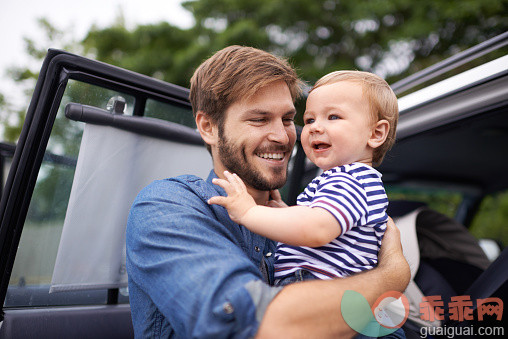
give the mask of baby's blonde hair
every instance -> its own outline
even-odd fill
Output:
[[[388,121],[390,126],[386,141],[380,146],[373,150],[373,164],[377,166],[380,165],[385,155],[391,148],[395,141],[396,129],[398,118],[398,104],[396,96],[386,81],[380,77],[372,73],[360,71],[335,71],[324,76],[317,81],[309,93],[319,87],[343,81],[355,81],[360,83],[362,87],[362,93],[368,101],[374,122],[376,122],[384,119]]]

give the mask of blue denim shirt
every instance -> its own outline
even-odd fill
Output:
[[[273,282],[273,260],[276,244],[231,221],[226,210],[222,206],[208,204],[206,200],[216,195],[225,195],[224,190],[210,182],[217,175],[212,171],[206,182],[198,177],[188,175],[153,182],[141,191],[134,202],[129,215],[126,234],[127,263],[131,311],[135,334],[139,338],[219,338],[224,337],[247,338],[255,335],[266,308],[269,303],[281,288],[270,286],[264,282],[260,267],[267,267],[268,279]]]

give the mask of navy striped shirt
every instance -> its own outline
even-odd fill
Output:
[[[360,163],[354,163],[336,167],[326,171],[314,179],[298,197],[296,204],[306,206],[323,208],[332,214],[337,220],[341,228],[340,235],[329,244],[316,248],[292,246],[282,243],[278,244],[275,259],[275,279],[281,279],[293,274],[297,270],[304,269],[309,271],[316,277],[320,279],[328,279],[336,277],[342,277],[373,268],[377,265],[377,257],[383,235],[386,228],[388,200],[381,179],[381,174],[370,166]]]

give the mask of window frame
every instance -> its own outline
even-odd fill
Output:
[[[67,83],[71,79],[132,95],[135,99],[134,115],[138,117],[143,115],[147,99],[151,99],[192,110],[188,98],[189,90],[185,88],[117,67],[75,55],[64,51],[50,49],[43,63],[27,113],[24,125],[15,150],[10,170],[2,194],[0,205],[0,321],[3,321],[3,307],[18,246],[38,174],[42,163],[53,126]],[[116,304],[118,300],[118,290],[112,290],[108,295],[108,304]],[[194,141],[200,136],[196,131]]]

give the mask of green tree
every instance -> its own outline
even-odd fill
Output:
[[[27,107],[33,92],[39,73],[38,69],[33,69],[30,67],[13,67],[7,70],[8,75],[16,87],[24,89],[26,100],[26,106],[20,107],[13,107],[13,104],[1,92],[0,95],[5,100],[0,100],[0,124],[3,129],[2,141],[16,142],[20,134],[26,114]],[[45,39],[40,40],[30,37],[24,37],[26,55],[27,54],[34,65],[40,65],[47,52],[46,46],[58,46],[62,49],[77,53],[81,52],[80,44],[72,39],[65,31],[59,29],[53,25],[45,18],[39,18],[38,24]]]
[[[197,28],[208,29],[212,28],[215,32],[213,39],[218,45],[243,44],[253,45],[289,57],[300,70],[304,79],[312,82],[331,70],[356,68],[375,72],[392,80],[403,77],[503,32],[508,29],[508,0],[432,0],[416,2],[411,0],[358,0],[354,1],[326,0],[196,0],[187,2],[183,5],[193,13]]]
[[[206,33],[199,33],[194,29],[182,29],[165,22],[156,24],[139,26],[130,32],[120,21],[114,25],[104,29],[92,28],[83,41],[84,52],[91,54],[98,60],[154,77],[168,82],[187,87],[189,86],[189,80],[195,68],[212,50],[205,44],[200,42],[206,38]]]

